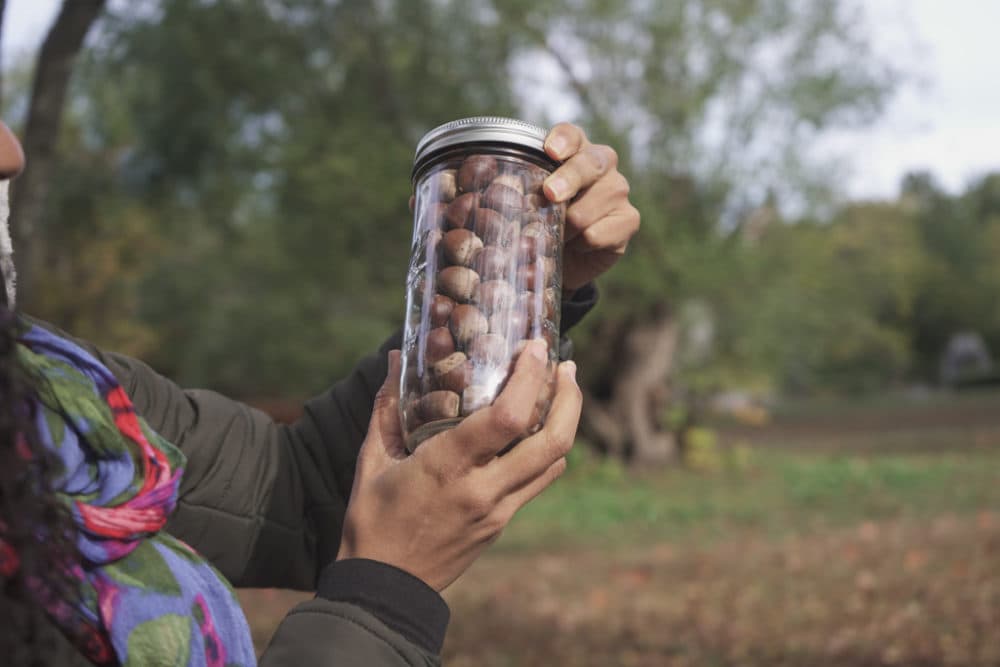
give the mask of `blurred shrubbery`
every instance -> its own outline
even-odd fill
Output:
[[[638,335],[678,336],[676,351],[644,392],[657,430],[669,404],[681,405],[696,421],[707,399],[734,387],[758,395],[868,392],[936,379],[940,354],[955,331],[979,331],[995,352],[1000,351],[1000,263],[1000,176],[985,176],[956,196],[943,191],[928,173],[908,176],[895,201],[837,203],[837,172],[809,161],[808,145],[825,130],[873,121],[902,78],[899,69],[871,54],[873,30],[856,2],[802,3],[790,0],[651,2],[389,1],[146,0],[112,4],[78,63],[60,146],[59,166],[43,222],[45,271],[27,305],[34,313],[110,347],[142,356],[182,383],[210,386],[240,396],[301,396],[325,387],[399,324],[411,225],[406,207],[412,151],[421,134],[440,122],[475,114],[512,114],[550,125],[552,108],[568,108],[594,139],[617,147],[644,225],[627,258],[601,282],[603,304],[575,334],[592,415],[603,404],[617,423],[626,423],[612,396],[646,360],[628,346]],[[8,78],[7,112],[13,121],[26,108],[23,70]],[[639,446],[625,433],[623,454]]]

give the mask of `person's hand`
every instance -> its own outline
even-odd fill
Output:
[[[398,413],[400,364],[398,351],[391,352],[389,376],[377,396],[367,438],[361,449],[337,559],[362,558],[388,563],[417,577],[439,592],[457,579],[501,532],[516,512],[563,473],[580,417],[581,394],[575,380],[575,366],[570,362],[560,364],[552,407],[544,427],[501,457],[496,456],[507,444],[530,430],[534,407],[548,376],[544,342],[536,341],[521,354],[508,384],[493,405],[472,414],[456,427],[426,440],[411,456],[406,457]]]
[[[25,159],[23,150],[16,137],[2,121],[0,121],[0,180],[6,180],[16,176],[24,169]]]
[[[640,214],[630,202],[628,180],[617,170],[618,155],[610,146],[590,144],[582,128],[562,122],[550,131],[545,141],[545,151],[551,157],[564,163],[545,181],[544,192],[547,198],[556,203],[568,202],[563,259],[563,287],[566,292],[576,290],[611,268],[624,253],[630,239],[639,230]]]

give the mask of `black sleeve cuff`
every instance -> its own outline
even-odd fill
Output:
[[[398,568],[381,562],[365,559],[346,559],[331,563],[324,568],[318,584],[317,596],[333,601],[352,603],[373,614],[384,624],[421,648],[435,654],[440,654],[450,616],[449,608],[441,596],[420,579]]]
[[[563,298],[561,305],[560,334],[564,335],[574,326],[579,323],[596,304],[599,296],[595,283],[589,283],[575,291],[572,295]]]

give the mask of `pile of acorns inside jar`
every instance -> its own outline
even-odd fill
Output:
[[[402,410],[409,448],[473,412],[492,403],[504,385],[522,348],[532,339],[542,338],[547,343],[552,377],[558,351],[562,240],[565,205],[549,202],[541,187],[551,171],[522,155],[472,153],[439,163],[418,178],[414,245],[408,291],[411,319],[404,348]],[[552,383],[548,394],[540,397],[537,407],[539,423],[550,408]]]

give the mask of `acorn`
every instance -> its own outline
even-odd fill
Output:
[[[513,189],[523,196],[525,192],[524,181],[520,173],[504,173],[496,177],[491,185],[502,185]]]
[[[442,326],[430,330],[427,334],[425,345],[425,358],[428,364],[433,364],[455,352],[455,343],[449,328]]]
[[[495,181],[486,189],[481,200],[481,206],[495,210],[509,217],[516,213],[520,213],[524,208],[524,198],[522,194],[513,188]]]
[[[472,366],[467,356],[461,352],[456,352],[440,360],[432,366],[432,372],[437,387],[458,393],[462,392],[469,383],[472,375]]]
[[[507,340],[502,334],[488,333],[476,337],[469,346],[469,357],[478,364],[487,364],[500,367],[509,361],[509,348]]]
[[[488,315],[498,311],[502,311],[510,308],[514,305],[516,298],[516,291],[510,283],[502,280],[493,280],[480,283],[474,294],[474,300],[482,311]]]
[[[475,306],[467,305],[457,305],[452,313],[449,324],[450,330],[457,342],[461,345],[466,345],[477,336],[488,332],[489,327],[487,318]]]
[[[518,271],[518,285],[524,286],[527,289],[536,291],[549,285],[553,278],[556,266],[555,260],[550,257],[542,256],[537,258],[535,263],[522,265]]]
[[[496,333],[509,337],[513,340],[517,340],[525,338],[528,332],[528,323],[527,314],[519,309],[515,308],[507,311],[495,313],[489,317],[490,333]]]
[[[495,210],[487,208],[480,208],[475,211],[473,225],[474,230],[487,246],[510,246],[517,231],[517,223],[512,223]]]
[[[511,258],[509,253],[503,248],[499,246],[487,246],[478,254],[475,264],[475,269],[480,275],[481,280],[485,281],[505,278],[511,269]]]
[[[471,269],[463,266],[451,266],[441,270],[438,275],[437,282],[440,292],[459,302],[468,301],[474,293],[480,282],[479,275]]]
[[[423,205],[418,225],[421,229],[442,229],[445,225],[445,215],[448,208],[448,204],[441,202],[434,202]]]
[[[524,226],[521,230],[521,237],[536,237],[544,239],[548,239],[551,235],[551,233],[544,221],[536,218],[524,225]]]
[[[552,204],[543,194],[532,193],[524,196],[523,201],[523,207],[529,211],[538,211]]]
[[[479,190],[485,187],[496,177],[498,170],[498,164],[495,157],[483,155],[474,155],[465,159],[460,168],[457,175],[458,184],[462,191],[468,193]]]
[[[458,393],[446,390],[431,391],[422,397],[418,404],[417,412],[420,418],[427,422],[458,417],[460,410],[460,403],[461,399]]]
[[[448,205],[444,216],[448,227],[453,228],[462,228],[471,227],[473,214],[479,206],[480,194],[475,192],[459,195]]]
[[[466,416],[478,410],[489,406],[493,401],[495,397],[494,392],[488,387],[480,385],[473,385],[467,387],[463,393],[461,408],[461,415]]]
[[[431,327],[442,327],[447,325],[450,316],[456,304],[454,300],[444,295],[435,294],[430,307],[429,318]]]
[[[484,246],[483,241],[471,231],[464,229],[452,229],[445,234],[442,242],[445,258],[453,264],[467,267],[472,265],[476,257]]]
[[[457,180],[457,170],[453,169],[447,169],[437,172],[431,179],[432,186],[436,192],[439,200],[443,202],[450,202],[456,198],[458,189]]]

